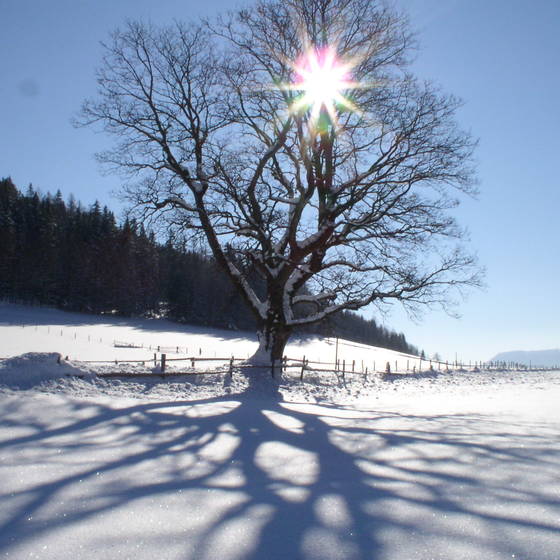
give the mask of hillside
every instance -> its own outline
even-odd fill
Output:
[[[30,186],[23,195],[8,177],[0,181],[0,298],[13,302],[48,305],[59,309],[97,314],[114,314],[127,317],[163,317],[186,324],[240,331],[256,330],[255,318],[220,267],[197,244],[176,238],[168,232],[169,237],[162,243],[150,232],[132,219],[118,225],[113,212],[97,203],[86,209],[72,198],[66,204],[61,193],[42,195]],[[414,354],[419,351],[407,342],[405,336],[354,313],[346,311],[335,314],[322,322],[307,327],[299,332],[341,338]],[[263,280],[248,263],[239,263],[256,293],[263,297]]]
[[[228,362],[231,356],[241,360],[249,358],[256,350],[258,345],[255,333],[179,324],[165,319],[122,318],[111,315],[98,316],[89,314],[61,311],[53,308],[28,306],[0,302],[0,358],[12,358],[28,353],[58,353],[82,372],[105,370],[133,373],[139,370],[146,371],[156,353],[159,362],[162,353],[166,353],[169,360],[168,370],[185,370],[191,363],[187,358],[192,357],[205,359],[222,358],[221,362],[197,363],[197,369],[215,368]],[[286,349],[288,359],[316,362],[316,367],[321,367],[321,363],[334,363],[336,357],[348,373],[354,368],[359,377],[349,392],[359,392],[364,381],[362,372],[375,370],[383,371],[389,361],[392,370],[420,369],[420,361],[416,356],[345,340],[307,335],[291,339]],[[338,384],[326,383],[325,394],[336,394]],[[109,362],[106,366],[85,362]],[[129,361],[145,362],[146,367]]]

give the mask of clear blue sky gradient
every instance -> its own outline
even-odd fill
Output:
[[[471,294],[459,307],[460,321],[436,311],[428,311],[420,324],[413,323],[396,307],[383,321],[404,332],[413,344],[449,359],[484,360],[503,350],[560,348],[559,239],[560,190],[559,186],[560,76],[560,2],[553,0],[400,0],[397,5],[408,12],[421,44],[414,69],[420,77],[434,81],[466,102],[459,115],[461,123],[481,140],[477,155],[481,193],[478,200],[466,200],[457,211],[457,219],[471,231],[471,245],[487,270],[487,290]],[[93,154],[109,146],[112,139],[88,129],[74,129],[70,123],[84,99],[95,92],[94,68],[99,64],[102,51],[99,42],[128,18],[142,18],[162,23],[204,15],[211,16],[235,5],[229,1],[209,0],[204,3],[179,0],[0,0],[0,176],[10,176],[22,190],[30,183],[43,192],[61,190],[66,198],[70,193],[87,205],[97,199],[113,208],[120,208],[111,193],[119,188],[121,177],[103,176]]]

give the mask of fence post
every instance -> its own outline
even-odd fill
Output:
[[[355,368],[355,360],[353,360],[352,363],[352,372],[354,372]]]
[[[300,381],[304,380],[303,379],[303,377],[306,361],[305,356],[303,356],[301,372],[300,373]]]
[[[287,356],[284,356],[283,359],[283,364],[282,368],[284,373],[286,372],[287,368]]]
[[[191,358],[191,366],[194,370],[195,366],[195,358]]]
[[[156,353],[154,353],[154,358],[153,356],[154,364],[154,368],[157,364],[157,361],[156,357],[157,359]]]
[[[335,355],[335,362],[337,365],[337,371],[338,369],[338,365],[339,361],[338,356],[338,349],[339,341],[337,336],[336,338]]]
[[[233,373],[233,369],[234,357],[232,356],[230,360],[229,369],[229,375],[231,379]]]
[[[342,373],[343,379],[345,379],[345,360],[343,360],[343,364]]]
[[[391,372],[391,368],[389,360],[386,364],[386,368],[385,372],[386,374],[390,374]]]
[[[166,354],[162,354],[161,357],[161,372],[163,373],[165,372],[166,364]]]

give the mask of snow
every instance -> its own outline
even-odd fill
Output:
[[[86,332],[117,340],[201,342],[205,354],[213,347],[254,349],[255,340],[198,329],[194,334],[163,321],[137,322],[6,305],[0,307],[0,355],[11,356],[0,362],[0,558],[76,558],[202,560],[275,559],[484,560],[557,560],[560,547],[560,412],[560,372],[463,372],[392,376],[353,374],[342,376],[306,372],[303,382],[295,375],[284,380],[275,399],[254,389],[242,374],[168,378],[101,379],[93,375],[101,366],[73,360],[57,364],[58,352],[73,354],[104,352],[141,354],[142,349],[117,349],[104,342],[87,342]],[[324,341],[306,341],[292,349],[319,353],[333,348]],[[338,349],[366,357],[377,351],[357,345]],[[131,374],[140,366],[123,365]]]
[[[27,353],[22,355],[4,360],[0,365],[0,384],[17,389],[30,389],[38,385],[56,382],[65,377],[74,376],[92,378],[94,374],[75,367],[68,363],[60,362],[60,354],[56,353]]]
[[[247,358],[257,350],[258,342],[255,334],[181,325],[162,319],[127,319],[110,316],[98,316],[64,312],[48,308],[38,308],[9,304],[0,302],[0,358],[16,356],[28,352],[58,352],[72,360],[152,360],[154,353],[166,352],[170,358],[190,356],[211,358],[216,357],[228,358],[233,355],[237,358]],[[384,369],[385,362],[399,360],[403,368],[407,360],[412,364],[413,357],[392,351],[340,340],[338,350],[338,358],[350,364],[354,360],[361,366],[361,361],[371,369],[375,360],[377,369]],[[313,336],[300,339],[292,339],[285,350],[289,358],[334,362],[336,354],[335,339],[318,339]],[[144,348],[114,348],[114,341],[130,343]]]
[[[250,299],[252,307],[257,310],[262,318],[266,317],[268,306],[267,302],[261,302],[251,286],[248,282],[244,275],[242,275],[238,269],[229,258],[225,257],[227,266],[232,276],[236,278],[238,282],[242,285],[246,296]]]

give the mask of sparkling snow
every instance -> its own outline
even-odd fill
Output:
[[[239,559],[506,560],[557,560],[560,556],[560,374],[556,372],[464,372],[383,377],[358,373],[342,377],[320,373],[289,377],[280,386],[281,398],[261,393],[239,373],[168,379],[100,379],[93,374],[101,367],[77,360],[122,358],[122,354],[151,357],[150,350],[113,348],[113,339],[149,344],[192,346],[201,353],[254,351],[257,342],[241,335],[179,328],[168,322],[146,323],[63,313],[57,311],[0,305],[0,397],[0,558],[209,559]],[[400,359],[393,354],[360,347],[341,349],[348,360]],[[325,342],[308,340],[290,350],[320,354],[334,350]],[[59,365],[57,352],[71,358]]]

